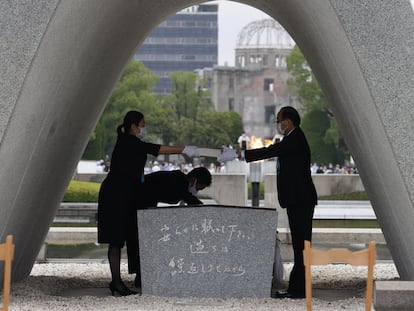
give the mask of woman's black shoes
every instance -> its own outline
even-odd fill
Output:
[[[293,293],[287,291],[279,290],[281,291],[276,291],[276,292],[271,294],[271,296],[272,298],[281,299],[287,298],[292,299],[303,299],[307,297],[303,294]]]
[[[109,286],[109,288],[113,296],[117,295],[124,296],[139,294],[135,291],[133,291],[128,288],[122,281],[116,282],[112,281]]]

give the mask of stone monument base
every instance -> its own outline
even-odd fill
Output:
[[[222,298],[265,297],[270,297],[275,251],[277,214],[275,210],[258,208],[210,205],[195,207],[168,207],[147,209],[138,211],[138,221],[140,249],[142,287],[142,294],[176,297],[218,297]]]

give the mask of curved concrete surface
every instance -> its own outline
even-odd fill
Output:
[[[52,219],[89,137],[117,80],[139,44],[152,29],[167,16],[198,1],[176,0],[101,0],[79,1],[39,0],[27,3],[6,1],[0,2],[0,69],[2,76],[0,83],[0,236],[2,241],[8,233],[15,235],[16,251],[13,267],[13,279],[20,280],[28,275],[47,233]],[[413,124],[414,37],[414,15],[408,0],[385,1],[301,0],[246,0],[242,2],[262,10],[275,18],[287,29],[305,54],[329,99],[340,126],[359,168],[363,182],[369,194],[401,277],[414,281],[414,207],[414,164],[411,157],[414,153]]]

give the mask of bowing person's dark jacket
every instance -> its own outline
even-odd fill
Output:
[[[142,191],[142,200],[140,204],[143,208],[155,206],[160,202],[171,204],[175,204],[182,200],[189,205],[194,205],[203,204],[200,200],[189,192],[189,182],[187,176],[179,170],[172,171],[159,171],[145,175]]]
[[[281,142],[273,144],[267,147],[255,149],[246,150],[245,154],[245,158],[247,162],[270,158],[277,157],[279,162],[277,176],[277,185],[279,205],[283,208],[290,206],[315,206],[317,203],[317,194],[311,177],[310,164],[310,149],[305,136],[300,127],[296,127],[288,135],[283,138]]]

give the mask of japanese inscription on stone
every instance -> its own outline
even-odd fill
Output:
[[[190,297],[269,297],[271,284],[276,225],[276,214],[274,210],[215,206],[200,206],[202,207],[168,208],[157,208],[138,211],[138,219],[143,293],[165,296]]]

